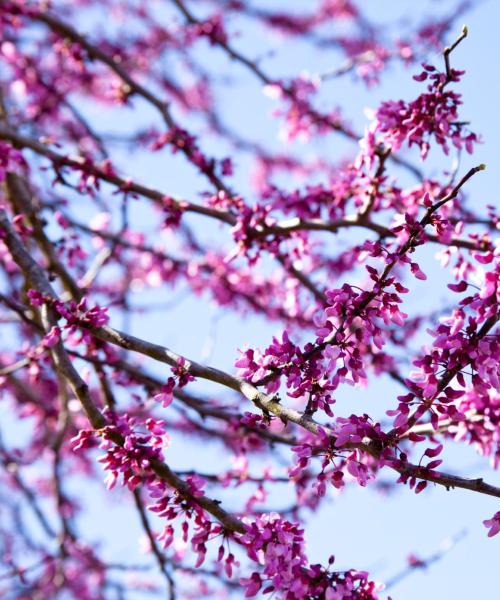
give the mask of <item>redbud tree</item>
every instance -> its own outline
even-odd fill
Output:
[[[365,488],[366,511],[374,494],[446,494],[451,512],[458,492],[482,499],[475,519],[485,543],[500,531],[500,488],[493,483],[500,456],[500,397],[498,391],[498,267],[494,245],[498,219],[491,202],[467,191],[484,169],[480,136],[460,92],[465,76],[458,59],[464,46],[475,43],[462,23],[468,4],[443,3],[447,9],[424,20],[412,4],[405,20],[375,19],[358,0],[259,2],[247,0],[1,0],[0,5],[0,253],[1,257],[0,446],[0,596],[10,599],[219,598],[268,597],[292,600],[386,598],[390,587],[360,564],[344,565],[341,541],[329,535],[329,522],[321,524],[330,550],[320,562],[308,554],[308,529],[321,510],[353,488]],[[468,445],[492,471],[491,479],[456,470],[447,460],[447,448]],[[106,547],[107,521],[117,509],[126,515],[113,537],[126,551],[114,554]],[[224,352],[215,352],[198,328],[210,322],[225,341]],[[376,91],[395,70],[406,87],[385,89],[382,101]],[[100,537],[87,531],[98,510]],[[353,86],[352,98],[337,92],[347,82]],[[359,97],[368,111],[351,111]],[[425,564],[413,555],[407,569]]]

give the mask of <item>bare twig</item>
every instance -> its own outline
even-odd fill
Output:
[[[153,554],[158,565],[160,571],[166,580],[169,600],[175,600],[175,582],[168,568],[168,562],[161,550],[158,544],[154,533],[150,525],[149,521],[139,489],[135,489],[133,493],[135,504],[141,523],[142,527],[146,534]]]
[[[407,567],[406,567],[387,581],[385,585],[385,590],[392,588],[413,573],[418,569],[426,569],[443,558],[453,547],[466,537],[467,531],[463,530],[457,534],[445,539],[434,553],[426,557],[421,559],[414,557],[413,556]]]

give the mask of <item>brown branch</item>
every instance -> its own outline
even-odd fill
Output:
[[[66,551],[65,544],[67,540],[75,542],[77,537],[73,529],[72,523],[67,513],[65,504],[67,500],[63,490],[63,482],[61,472],[61,460],[62,462],[61,450],[65,435],[71,422],[70,413],[68,407],[69,398],[66,379],[58,372],[59,386],[59,395],[61,399],[61,408],[59,412],[55,433],[51,445],[53,456],[52,470],[56,503],[59,517],[61,524],[61,531],[59,537],[60,553],[61,557],[66,557]]]
[[[26,147],[49,158],[56,165],[67,165],[90,173],[127,191],[138,193],[164,205],[165,195],[158,191],[123,179],[114,174],[106,173],[85,159],[78,157],[73,158],[59,154],[45,147],[37,141],[23,137],[12,131],[0,127],[0,138],[8,139],[15,145]],[[217,210],[183,201],[172,200],[178,210],[206,215],[228,224],[236,225],[236,218],[228,212]],[[310,280],[306,275],[291,265],[286,264],[286,260],[281,256],[277,256],[278,260],[287,271],[310,291],[318,301],[324,304],[325,296]]]
[[[371,292],[367,293],[365,299],[358,305],[354,316],[361,316],[363,312],[378,295],[387,285],[389,275],[398,263],[398,258],[403,256],[417,246],[423,228],[432,222],[432,217],[439,208],[456,197],[462,187],[474,174],[485,169],[485,164],[471,168],[448,194],[427,209],[419,224],[420,227],[410,234],[407,240],[396,253],[397,257],[390,262],[388,262],[379,278],[378,285],[373,288]],[[336,329],[332,338],[324,341],[313,347],[304,354],[303,358],[307,360],[325,349],[328,345],[336,345],[336,337],[344,332],[346,327],[346,319],[344,318]],[[287,364],[275,369],[255,383],[256,386],[262,386],[279,376]],[[395,434],[394,430],[391,434]]]
[[[79,301],[82,297],[82,292],[58,257],[53,244],[44,233],[43,226],[36,214],[31,192],[28,187],[26,180],[14,173],[7,173],[6,180],[6,186],[8,199],[17,214],[23,215],[32,229],[34,238],[37,242],[43,253],[47,261],[47,269],[56,273],[60,278],[65,288],[75,300]]]
[[[249,70],[259,81],[265,85],[272,85],[278,83],[278,80],[272,78],[265,73],[255,62],[251,60],[231,46],[228,42],[216,38],[213,43],[225,51],[230,58],[241,64]],[[315,124],[327,126],[349,140],[357,142],[362,136],[355,133],[341,123],[319,113],[310,106],[308,113]],[[417,179],[422,180],[423,176],[422,172],[415,166],[403,159],[390,153],[390,159],[395,163],[411,172]],[[202,24],[187,8],[185,4],[182,0],[171,0],[183,14],[189,24],[195,24]],[[287,97],[293,102],[297,101],[295,94],[292,88],[281,84],[280,88]],[[387,151],[382,148],[377,148],[377,154],[384,155]]]
[[[318,436],[320,427],[335,441],[335,432],[326,426],[320,425],[309,416],[282,405],[276,397],[271,397],[261,392],[252,384],[241,378],[233,376],[218,369],[205,366],[184,357],[163,346],[157,345],[119,331],[107,326],[97,327],[81,324],[98,338],[128,350],[134,351],[171,366],[176,366],[182,358],[184,369],[196,377],[217,383],[239,392],[265,413],[271,413],[285,422],[292,422]],[[436,471],[428,472],[416,465],[406,464],[398,466],[390,466],[399,473],[409,475],[441,485],[447,488],[461,488],[489,495],[500,498],[500,488],[485,483],[481,480],[464,478]],[[377,458],[380,454],[380,448],[368,438],[359,443],[346,443],[341,449],[359,449]]]
[[[282,265],[285,270],[302,284],[307,289],[311,292],[320,305],[327,305],[327,299],[325,293],[315,285],[307,275],[293,266],[289,261],[288,257],[279,254],[277,257],[278,262]]]
[[[85,49],[89,57],[106,65],[124,82],[124,91],[127,96],[136,95],[141,97],[158,110],[166,126],[170,129],[178,129],[179,127],[170,112],[169,103],[161,100],[152,92],[133,78],[119,62],[107,54],[68,24],[46,11],[32,11],[28,16],[34,20],[44,23],[55,33],[78,44]],[[230,196],[231,192],[217,175],[211,171],[200,169],[216,189],[224,191]],[[192,151],[186,144],[178,148],[191,162],[196,165]]]
[[[437,389],[433,397],[428,399],[421,397],[420,398],[426,405],[426,412],[432,408],[433,404],[440,394],[447,386],[471,361],[474,357],[470,357],[465,363],[461,363],[451,368],[445,370],[437,385]],[[478,340],[482,339],[500,320],[500,313],[489,317],[483,324],[480,330],[472,336],[473,339]],[[418,407],[412,415],[408,418],[405,433],[416,425],[419,419],[423,417],[424,413],[418,417]],[[398,428],[395,428],[388,433],[390,437],[397,436]]]
[[[448,491],[455,488],[464,489],[498,498],[500,498],[500,488],[484,482],[483,478],[467,478],[437,471],[428,472],[423,468],[416,465],[409,465],[399,467],[396,469],[400,474],[410,476],[437,484],[445,487]]]
[[[90,174],[125,191],[137,194],[148,198],[163,207],[166,195],[159,191],[141,184],[137,184],[105,170],[99,167],[87,159],[80,156],[67,156],[56,152],[41,142],[21,135],[4,126],[0,126],[0,139],[8,140],[17,148],[27,148],[47,158],[57,167],[67,166],[85,173]],[[193,204],[183,200],[171,199],[174,208],[184,212],[191,212],[212,217],[233,226],[237,221],[229,213],[201,205]]]
[[[275,398],[271,398],[261,392],[253,385],[241,378],[235,377],[217,369],[206,367],[183,357],[184,361],[184,368],[194,376],[221,384],[240,393],[246,397],[262,411],[273,414],[285,422],[292,422],[318,436],[320,426],[335,441],[335,433],[327,427],[320,425],[308,416],[284,406]],[[172,366],[178,365],[181,356],[162,346],[150,343],[106,326],[100,328],[87,326],[94,336],[102,340],[149,357]],[[415,465],[407,464],[400,466],[390,466],[398,472],[432,482],[450,489],[460,488],[500,498],[500,488],[487,484],[481,479],[470,479],[434,471],[430,473]],[[189,493],[185,483],[165,465],[154,463],[154,470],[170,484],[181,492]],[[375,457],[379,455],[379,448],[368,439],[358,443],[347,444],[342,448],[347,449],[357,448]],[[199,504],[217,518],[220,509],[224,518],[228,514],[217,506],[217,515],[195,499]],[[207,506],[214,510],[213,501],[208,500]],[[221,521],[230,529],[226,524],[234,521]]]
[[[444,60],[445,64],[446,78],[444,82],[440,86],[440,91],[452,80],[453,76],[449,58],[454,49],[467,37],[468,33],[468,28],[464,25],[461,33],[452,45],[444,48],[443,53]]]
[[[158,545],[154,532],[151,528],[147,514],[142,500],[140,490],[136,488],[133,493],[135,504],[141,523],[142,527],[148,538],[152,552],[158,565],[160,571],[166,580],[169,598],[169,600],[175,600],[175,582],[168,569],[168,561]]]
[[[404,439],[408,437],[413,433],[418,435],[433,436],[440,433],[453,433],[456,428],[461,424],[478,423],[484,421],[485,417],[482,415],[477,413],[475,409],[471,409],[465,413],[467,421],[460,421],[452,419],[445,419],[438,422],[437,429],[432,423],[428,422],[415,425],[410,429],[400,436],[400,439]]]
[[[110,363],[108,359],[102,360],[95,357],[83,355],[74,350],[67,350],[68,354],[92,364],[98,369],[98,373],[103,372],[103,367],[110,367],[118,370],[122,370],[132,376],[134,380],[141,383],[150,392],[157,392],[164,384],[163,380],[146,373],[121,358]],[[229,410],[219,406],[213,406],[206,400],[196,397],[182,389],[174,389],[174,397],[199,414],[203,419],[210,417],[228,422],[232,419],[241,420],[242,416],[239,412]],[[262,437],[272,444],[277,443],[292,446],[296,444],[296,439],[291,436],[280,435],[264,429],[257,428],[242,424],[243,428]],[[12,364],[0,367],[0,375],[7,375],[12,379],[12,373],[29,365],[29,359],[22,359]],[[19,314],[24,316],[26,323],[40,332],[41,328],[37,322],[26,317],[27,309],[21,305],[14,304],[12,308]],[[107,406],[114,406],[117,402],[113,399],[107,401]]]
[[[248,475],[241,477],[237,474],[230,471],[219,474],[205,473],[193,470],[188,470],[184,471],[177,471],[176,474],[182,477],[195,475],[214,483],[220,483],[221,479],[225,479],[227,477],[240,483],[250,482],[251,483],[264,483],[268,482],[273,483],[288,483],[291,481],[290,477],[279,477],[275,476],[263,477],[259,477]]]
[[[129,241],[124,236],[117,233],[102,230],[98,231],[65,215],[65,218],[72,227],[89,234],[111,242],[115,247],[119,247],[149,254],[163,261],[167,261],[180,270],[188,267],[188,261],[177,258],[159,249],[143,243],[133,242]],[[221,282],[231,293],[240,298],[253,309],[258,312],[268,314],[269,306],[261,303],[256,295],[237,288],[231,283],[230,279],[219,272],[217,268],[212,267],[209,263],[201,261],[197,264],[202,271],[217,277]],[[290,317],[281,306],[277,306],[272,308],[279,318],[285,321],[289,321]],[[299,318],[302,326],[308,325],[307,320]],[[294,270],[294,276],[301,276],[300,272]],[[201,254],[202,249],[196,246],[195,250]]]
[[[362,222],[368,220],[369,216],[377,197],[385,170],[386,162],[387,158],[390,156],[391,150],[387,149],[378,153],[378,166],[372,178],[366,202],[357,215],[357,221]]]
[[[31,138],[24,136],[5,127],[0,126],[0,139],[9,140],[15,147],[29,149],[51,161],[55,167],[66,166],[93,175],[106,182],[120,189],[129,191],[149,199],[163,207],[167,194],[155,189],[129,180],[104,170],[87,159],[80,156],[67,156],[52,150],[49,146]],[[382,237],[395,237],[394,233],[387,227],[364,219],[359,219],[359,215],[350,215],[338,220],[309,219],[293,218],[284,220],[274,225],[263,227],[257,227],[249,232],[251,236],[257,238],[272,234],[281,235],[286,235],[296,231],[328,231],[335,233],[344,228],[358,227],[370,230],[378,234]],[[171,198],[172,203],[175,208],[183,212],[190,212],[203,215],[232,226],[236,225],[236,218],[231,213],[197,204],[181,199]],[[476,250],[486,249],[479,243],[463,239],[454,239],[445,244]],[[437,236],[429,234],[425,236],[429,242],[443,244]],[[123,246],[128,242],[123,241]]]
[[[5,210],[0,210],[0,227],[3,231],[3,239],[13,258],[20,268],[29,284],[46,297],[56,300],[57,296],[47,279],[43,270],[26,250],[17,234],[9,222]],[[87,384],[83,381],[70,360],[62,342],[60,340],[51,350],[53,358],[57,371],[67,380],[75,395],[79,400],[93,428],[99,432],[103,431],[106,426],[107,422],[91,398]],[[199,505],[218,520],[228,531],[243,533],[245,529],[242,522],[222,508],[218,501],[203,497],[193,497],[187,484],[182,480],[164,463],[158,460],[151,460],[151,467],[158,476],[163,479],[183,497]],[[44,326],[47,332],[56,322],[56,318],[51,308],[45,304],[42,308],[42,318]],[[123,445],[124,439],[118,434],[111,434],[111,438],[117,445]]]
[[[255,233],[257,237],[271,233],[275,233],[279,235],[287,234],[296,231],[325,231],[335,233],[342,229],[355,227],[366,229],[375,232],[382,238],[395,238],[396,234],[389,228],[385,226],[369,220],[360,219],[358,215],[349,215],[341,219],[334,220],[312,219],[303,219],[296,217],[278,222],[278,223]],[[448,242],[441,241],[438,236],[431,234],[425,234],[425,240],[437,244],[449,246],[454,246],[477,251],[485,251],[489,249],[489,245],[482,242],[477,242],[470,240],[458,238],[453,238]]]
[[[206,367],[183,357],[167,348],[124,333],[107,326],[97,327],[84,323],[80,324],[100,339],[128,350],[140,353],[172,366],[177,366],[182,357],[184,364],[184,368],[194,376],[209,380],[223,385],[241,393],[263,411],[274,415],[285,421],[290,421],[317,435],[320,426],[308,416],[283,406],[275,397],[271,398],[258,390],[255,386],[241,378],[235,377],[215,368]],[[14,260],[21,269],[29,283],[47,298],[56,300],[57,296],[47,280],[43,270],[25,249],[21,241],[9,222],[5,211],[0,210],[0,226],[4,233],[4,240]],[[80,401],[94,429],[101,430],[107,425],[106,421],[91,399],[87,385],[80,377],[70,360],[60,340],[51,350],[56,368],[68,381],[75,394]],[[218,502],[205,497],[193,498],[187,484],[183,481],[164,463],[154,459],[152,469],[183,496],[195,502],[221,522],[225,528],[231,531],[244,532],[244,527],[240,520],[223,510]],[[402,474],[409,474],[444,486],[448,488],[457,487],[493,496],[500,497],[500,489],[484,483],[482,479],[468,479],[437,472],[429,473],[417,466],[407,464],[393,468]],[[378,458],[380,449],[369,440],[364,440],[358,444],[346,444],[344,448],[358,448]],[[481,166],[472,169],[443,200],[439,202],[439,206],[455,197],[462,185],[476,172],[485,167]],[[48,305],[44,305],[42,312],[43,324],[47,331],[55,324],[56,318]],[[427,210],[421,223],[426,224],[437,209],[435,204]],[[411,237],[399,252],[406,252],[414,242],[416,235]],[[390,263],[385,269],[381,281],[386,278],[394,263]],[[115,443],[122,444],[121,436],[114,436]],[[335,438],[335,433],[324,428],[329,433]]]
[[[0,462],[8,474],[14,481],[16,485],[25,497],[28,504],[34,513],[47,536],[51,539],[55,539],[57,534],[38,503],[37,495],[32,491],[24,481],[19,471],[19,464],[7,453],[0,435]]]

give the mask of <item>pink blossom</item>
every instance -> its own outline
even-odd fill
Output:
[[[483,523],[489,530],[488,537],[492,537],[500,532],[500,511],[498,511],[491,519],[483,521]]]

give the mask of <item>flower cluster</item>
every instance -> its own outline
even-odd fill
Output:
[[[173,399],[174,390],[177,386],[180,389],[186,386],[189,382],[194,381],[195,378],[190,374],[186,368],[186,362],[183,357],[179,357],[176,365],[171,369],[173,376],[168,378],[166,384],[161,388],[160,392],[153,397],[158,402],[165,408],[169,406]]]
[[[458,414],[455,418],[453,426],[448,429],[448,437],[474,445],[482,456],[489,456],[492,467],[497,469],[500,464],[500,394],[497,388],[491,388],[485,393],[480,388],[477,392],[474,387],[467,388],[456,402]]]
[[[205,20],[191,25],[186,30],[186,43],[192,43],[197,38],[204,37],[209,40],[211,45],[224,44],[227,42],[227,36],[222,19],[220,15],[215,15]]]
[[[463,71],[452,69],[449,77],[431,65],[424,65],[424,69],[419,75],[414,77],[417,81],[423,81],[429,78],[431,82],[428,86],[428,92],[420,95],[416,100],[408,103],[402,100],[384,102],[376,112],[377,126],[377,131],[382,134],[382,141],[391,147],[393,151],[398,150],[405,141],[410,146],[414,144],[419,147],[422,159],[426,159],[432,139],[442,147],[445,153],[449,153],[449,142],[459,149],[464,147],[471,154],[473,150],[473,144],[479,141],[475,133],[463,133],[464,126],[460,121],[458,110],[461,103],[461,95],[455,92],[450,91],[445,87],[448,82],[459,82]]]
[[[223,175],[228,173],[228,167],[227,158],[219,161],[204,154],[198,145],[197,138],[181,127],[173,126],[166,133],[157,134],[154,141],[151,145],[151,150],[158,151],[168,145],[171,146],[173,155],[181,151],[187,157],[189,161],[199,169],[201,173],[207,175],[209,179],[216,177],[218,171]]]
[[[152,418],[148,418],[143,422],[134,417],[117,415],[109,410],[106,415],[110,423],[103,428],[101,432],[102,440],[99,447],[106,452],[98,461],[104,465],[104,470],[109,472],[106,479],[108,489],[113,488],[121,475],[124,484],[132,491],[145,480],[143,479],[152,477],[152,461],[158,461],[163,459],[163,451],[168,445],[169,438],[166,433],[163,421]],[[83,429],[73,440],[75,450],[87,448],[91,444],[92,432]]]
[[[240,369],[240,375],[255,383],[265,379],[268,392],[276,392],[280,385],[280,377],[285,377],[289,397],[306,399],[307,404],[306,411],[311,414],[320,408],[332,417],[330,406],[334,401],[331,395],[340,383],[363,384],[367,377],[360,348],[364,346],[381,350],[385,342],[385,336],[377,320],[386,326],[392,323],[402,326],[406,315],[401,312],[398,305],[402,301],[395,292],[379,291],[377,299],[373,292],[359,291],[345,283],[342,288],[326,291],[327,306],[315,319],[317,337],[315,344],[307,343],[302,350],[291,341],[287,332],[283,332],[281,342],[276,337],[264,352],[251,349],[245,350],[235,364]],[[368,267],[371,276],[378,283],[379,277],[375,269]],[[396,282],[392,282],[400,293],[406,289]]]
[[[106,564],[100,560],[94,549],[79,540],[69,540],[64,544],[65,556],[65,589],[72,597],[77,597],[81,600],[102,600],[102,590],[106,583]],[[58,562],[58,556],[47,553],[35,569],[19,569],[19,583],[24,587],[29,587],[29,593],[24,593],[20,588],[17,595],[20,600],[29,600],[30,596],[36,596],[48,598],[57,596],[60,591],[60,584]]]
[[[250,207],[240,196],[229,196],[226,192],[222,191],[207,200],[208,205],[225,210],[229,209],[236,215],[236,223],[231,230],[236,246],[225,259],[226,264],[238,256],[246,256],[250,265],[255,265],[262,251],[266,251],[272,254],[277,254],[281,240],[280,236],[267,232],[266,229],[273,226],[276,221],[270,214],[273,206],[256,204]]]
[[[329,434],[320,426],[317,435],[306,434],[292,450],[296,454],[297,462],[289,471],[289,475],[298,481],[307,474],[306,470],[313,458],[321,458],[321,471],[314,476],[315,482],[313,488],[316,495],[320,498],[326,494],[328,483],[336,489],[341,489],[348,480],[353,480],[363,487],[373,478],[378,466],[377,462],[372,456],[355,447],[373,443],[376,448],[382,449],[387,442],[387,436],[382,432],[379,424],[374,424],[367,415],[357,416],[352,414],[349,418],[337,417],[331,426]]]
[[[483,522],[485,526],[489,529],[488,536],[488,537],[492,537],[500,532],[500,511],[499,511],[495,513],[495,514],[492,518]]]
[[[284,123],[280,135],[284,141],[290,142],[296,139],[304,142],[308,140],[314,135],[327,133],[333,128],[338,127],[340,120],[340,114],[338,109],[333,109],[326,115],[321,114],[315,110],[311,103],[313,97],[316,93],[320,84],[320,79],[305,73],[288,83],[280,82],[274,82],[265,86],[264,93],[273,99],[283,100],[287,106],[283,109],[276,109],[273,114],[278,117],[284,117]]]
[[[309,565],[305,553],[305,544],[302,530],[295,524],[282,518],[274,512],[259,518],[248,524],[246,533],[238,539],[244,545],[250,558],[263,566],[262,570],[240,580],[246,590],[245,597],[253,597],[262,590],[264,594],[274,592],[277,598],[296,600],[312,597],[316,598],[321,597],[329,600],[352,599],[365,600],[377,598],[377,585],[368,579],[368,574],[364,572],[349,571],[341,573],[331,573],[318,565]],[[329,563],[333,564],[333,556]]]
[[[12,145],[4,141],[0,140],[0,183],[4,181],[7,173],[15,172],[27,166],[20,151],[12,147]]]
[[[51,305],[60,316],[65,319],[67,323],[65,327],[71,329],[78,327],[79,325],[86,326],[99,327],[106,324],[109,320],[107,313],[107,308],[96,305],[89,309],[87,307],[87,298],[84,297],[78,304],[74,301],[65,302],[47,297],[36,290],[30,289],[27,294],[33,306],[40,306],[45,303]]]
[[[185,496],[171,490],[165,482],[157,478],[147,483],[147,490],[153,502],[148,509],[162,519],[168,521],[158,539],[163,548],[169,548],[175,541],[176,530],[174,526],[175,521],[182,519],[180,540],[184,543],[188,542],[190,523],[192,524],[193,532],[191,532],[191,546],[197,556],[196,567],[200,566],[205,561],[207,550],[207,543],[210,539],[215,538],[221,534],[223,530],[221,525],[211,521],[208,514],[194,501],[187,500]],[[193,499],[203,496],[204,481],[195,475],[187,477],[187,492]],[[229,569],[234,563],[234,556],[229,555],[225,558]],[[223,553],[219,552],[219,560],[223,559]]]
[[[451,316],[442,318],[440,323],[432,333],[434,341],[431,349],[412,363],[418,368],[411,373],[407,383],[411,390],[410,394],[400,397],[401,402],[396,412],[390,412],[397,415],[393,425],[402,431],[406,426],[411,404],[417,399],[421,401],[413,418],[418,419],[432,406],[432,422],[437,424],[440,417],[449,418],[455,421],[461,421],[466,417],[458,407],[467,387],[466,377],[464,371],[469,366],[472,370],[471,380],[474,386],[475,402],[489,407],[491,390],[497,390],[499,386],[498,364],[495,358],[498,354],[498,338],[493,332],[498,316],[498,307],[496,298],[498,287],[498,267],[484,275],[483,287],[476,293],[463,299],[459,308],[453,310]],[[462,281],[457,284],[450,284],[451,289],[457,293],[468,288],[466,282]]]

